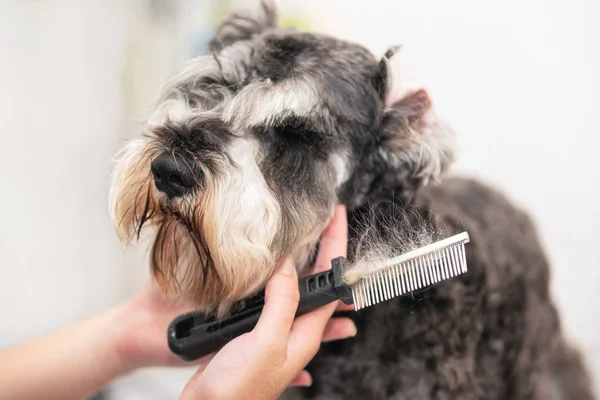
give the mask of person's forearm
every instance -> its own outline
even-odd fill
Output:
[[[109,381],[122,374],[129,372],[119,356],[118,347],[121,325],[118,319],[120,311],[116,309],[87,320],[77,325],[60,331],[56,333],[4,351],[0,352],[0,386],[3,398],[12,399],[83,399],[88,398],[106,385]]]

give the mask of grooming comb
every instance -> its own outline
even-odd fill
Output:
[[[300,299],[296,317],[300,316],[337,300],[349,305],[353,303],[355,312],[379,303],[432,285],[436,283],[467,272],[465,244],[469,242],[469,236],[466,231],[456,235],[387,260],[383,260],[372,266],[371,272],[357,278],[350,286],[344,279],[344,268],[348,261],[343,257],[332,259],[332,269],[299,279]],[[172,352],[185,361],[195,360],[216,351],[233,339],[252,330],[259,320],[264,304],[264,291],[246,301],[244,308],[224,319],[219,320],[214,317],[206,317],[197,313],[184,314],[173,320],[168,329],[168,343]]]

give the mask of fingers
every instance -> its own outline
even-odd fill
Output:
[[[192,400],[197,398],[199,392],[205,392],[205,390],[198,390],[197,387],[202,386],[202,376],[206,366],[204,363],[200,367],[188,381],[185,386],[178,400]],[[206,395],[206,393],[203,394]]]
[[[337,307],[336,306],[336,311],[353,311],[354,309],[354,305],[352,304],[348,305],[340,301]]]
[[[289,337],[288,351],[290,361],[296,364],[296,368],[302,368],[312,359],[319,349],[327,325],[338,303],[334,302],[328,305],[315,310],[296,319]],[[345,206],[337,206],[332,221],[322,235],[319,252],[316,263],[315,272],[331,269],[331,259],[341,256],[346,256],[347,250],[347,222]],[[338,333],[331,327],[331,331],[327,333]]]
[[[302,370],[292,381],[289,386],[303,387],[307,387],[312,385],[312,378],[310,374],[306,370]]]
[[[309,324],[305,324],[302,328],[295,333],[294,337],[290,337],[290,346],[292,349],[297,347],[300,342],[302,341],[303,348],[299,349],[298,353],[290,350],[288,360],[296,364],[293,368],[302,368],[306,366],[314,356],[318,350],[320,346],[315,344],[318,340],[311,340],[311,336],[316,337],[313,329],[312,331]],[[333,318],[327,322],[321,337],[322,342],[326,342],[345,339],[356,336],[357,328],[352,320],[348,318]],[[302,371],[293,381],[291,385],[296,386],[310,386],[313,381],[307,371]],[[301,340],[304,335],[305,341]],[[307,377],[303,377],[306,372]]]
[[[323,271],[331,268],[331,260],[340,256],[347,256],[347,242],[348,228],[346,210],[343,205],[337,205],[333,218],[327,230],[323,233],[319,253],[314,267],[306,273],[308,275]],[[337,302],[336,311],[354,311],[354,305],[347,305],[342,302]]]
[[[268,282],[265,291],[265,304],[260,318],[255,328],[258,335],[268,341],[274,340],[281,341],[287,341],[295,316],[299,301],[298,278],[292,258],[288,258],[284,262],[274,274]]]
[[[315,269],[310,273],[317,273],[331,268],[331,260],[340,256],[347,256],[348,226],[345,206],[341,205],[337,205],[332,220],[321,236],[319,251],[315,265]]]
[[[357,330],[356,326],[352,320],[348,318],[331,318],[327,323],[323,332],[322,341],[325,342],[347,339],[347,338],[356,336]]]
[[[265,293],[266,297],[264,310],[257,326],[261,325],[269,327],[269,321],[279,321],[280,331],[291,327],[294,318],[286,318],[292,308],[296,311],[299,299],[299,293],[297,285],[297,276],[292,260],[288,258],[267,284]],[[347,250],[347,238],[348,232],[346,210],[343,205],[337,205],[333,217],[329,225],[322,234],[319,252],[316,263],[316,272],[324,271],[331,268],[331,260],[340,256],[346,256]],[[278,318],[285,318],[285,320],[278,320]]]

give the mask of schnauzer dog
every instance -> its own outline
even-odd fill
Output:
[[[396,299],[351,314],[359,329],[356,338],[324,345],[308,367],[316,380],[311,388],[286,391],[289,398],[348,399],[592,399],[590,379],[579,353],[565,340],[549,288],[549,265],[531,220],[500,193],[473,180],[445,177],[455,157],[453,132],[437,118],[428,91],[403,75],[402,51],[393,47],[379,60],[361,46],[324,35],[277,28],[274,4],[265,1],[257,15],[234,12],[220,25],[206,53],[186,63],[170,77],[158,95],[141,137],[129,143],[119,155],[110,196],[111,213],[119,235],[125,242],[140,236],[143,227],[153,227],[154,241],[150,258],[152,275],[165,292],[201,311],[225,317],[234,305],[260,291],[282,258],[292,254],[301,273],[313,263],[320,235],[332,217],[336,202],[346,204],[350,228],[349,259],[354,258],[356,240],[365,228],[383,231],[387,228],[377,222],[393,216],[395,207],[411,207],[420,218],[431,221],[450,235],[464,229],[471,235],[467,256],[469,272],[414,295]]]

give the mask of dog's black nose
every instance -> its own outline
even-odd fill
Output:
[[[196,178],[190,165],[179,155],[168,152],[164,152],[154,159],[151,164],[151,169],[157,189],[164,193],[170,198],[181,196],[193,188],[196,182]]]

